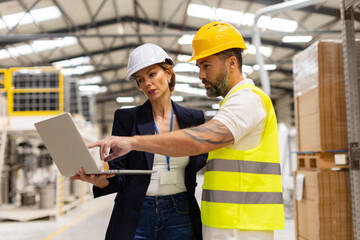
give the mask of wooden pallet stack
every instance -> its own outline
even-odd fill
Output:
[[[294,189],[296,236],[296,240],[345,240],[352,239],[352,224],[350,187],[348,165],[346,109],[345,99],[342,48],[341,41],[318,41],[293,58],[294,74],[295,118],[297,133],[297,170],[295,174],[295,185]]]
[[[297,169],[316,170],[327,170],[331,169],[334,170],[338,170],[342,169],[344,170],[348,169],[348,153],[344,151],[330,152],[322,152],[318,151],[320,152],[298,152],[297,155]]]

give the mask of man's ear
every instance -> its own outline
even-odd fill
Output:
[[[237,68],[237,58],[235,56],[231,56],[227,59],[228,65],[230,70],[233,70]]]

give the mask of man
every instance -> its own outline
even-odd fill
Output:
[[[246,49],[244,41],[239,32],[231,25],[221,22],[212,22],[202,27],[194,37],[192,48],[192,57],[189,61],[196,60],[196,65],[200,68],[199,77],[204,85],[209,97],[221,96],[225,98],[220,102],[220,109],[213,119],[202,125],[165,134],[150,136],[118,137],[113,136],[89,145],[89,147],[99,146],[102,160],[108,161],[125,154],[130,151],[145,151],[170,156],[194,155],[209,152],[203,187],[203,192],[201,206],[204,239],[273,239],[273,229],[284,229],[284,211],[283,204],[276,116],[270,98],[261,90],[255,86],[252,80],[242,78],[242,51]],[[108,155],[109,148],[113,149],[112,153]]]

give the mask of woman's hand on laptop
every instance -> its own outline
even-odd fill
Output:
[[[112,160],[116,158],[124,155],[133,150],[131,147],[131,143],[132,137],[124,137],[112,136],[105,139],[92,143],[88,144],[87,147],[90,148],[99,147],[100,149],[100,156],[101,160],[108,161]],[[112,153],[109,153],[110,147],[112,151]]]
[[[71,181],[77,180],[81,180],[85,182],[88,182],[99,188],[104,188],[108,186],[109,182],[107,178],[110,178],[116,176],[113,174],[93,174],[87,175],[81,167],[79,170],[79,174],[75,175],[71,177],[70,178]]]

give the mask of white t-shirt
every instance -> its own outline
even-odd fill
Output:
[[[172,183],[164,183],[164,174],[166,175],[168,170],[167,165],[166,156],[157,154],[154,154],[153,170],[157,170],[156,173],[151,174],[151,179],[146,194],[148,196],[158,196],[169,195],[188,191],[187,190],[185,184],[185,168],[189,162],[189,156],[183,157],[170,157],[170,170],[173,177],[177,179],[172,178]]]
[[[265,125],[266,112],[261,99],[258,95],[254,93],[252,89],[246,88],[238,91],[230,95],[233,90],[239,86],[246,83],[254,85],[254,82],[250,79],[244,79],[230,90],[224,99],[228,97],[224,105],[219,110],[213,119],[222,122],[230,131],[234,138],[234,144],[227,147],[230,148],[240,150],[248,150],[258,146],[261,141],[262,135]],[[219,103],[221,104],[223,100]]]

